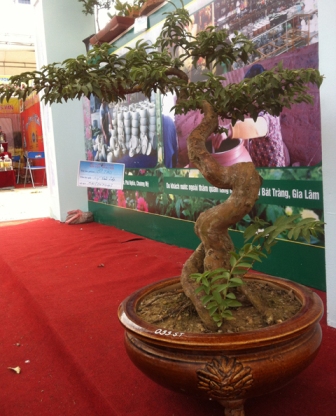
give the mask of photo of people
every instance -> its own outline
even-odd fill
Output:
[[[174,111],[171,110],[175,103],[175,98],[176,98],[173,94],[169,93],[161,97],[162,130],[163,150],[164,162],[165,168],[174,168],[178,167],[178,145],[177,134],[175,124],[175,118]]]
[[[283,141],[281,131],[280,117],[269,114],[265,112],[261,112],[256,122],[251,118],[247,117],[244,121],[238,121],[234,127],[230,125],[224,126],[228,129],[228,134],[217,134],[212,136],[212,146],[215,152],[221,151],[221,145],[225,139],[238,139],[240,138],[245,140],[245,145],[255,166],[260,167],[285,167],[287,163],[285,155],[287,155],[288,151]],[[249,68],[244,77],[244,79],[252,78],[266,71],[261,64],[254,64]]]
[[[258,50],[258,54],[250,57],[249,63],[237,62],[232,67],[218,66],[213,69],[217,74],[225,76],[224,86],[230,83],[236,83],[246,78],[251,78],[282,63],[284,68],[292,69],[299,68],[318,68],[318,12],[315,0],[307,0],[303,2],[288,0],[277,2],[270,0],[266,2],[251,0],[217,0],[191,14],[192,22],[189,31],[194,35],[199,29],[200,24],[211,17],[213,23],[221,29],[227,29],[230,37],[236,30],[252,40]],[[322,160],[319,96],[318,88],[313,88],[310,92],[314,100],[314,105],[302,104],[293,106],[290,110],[285,108],[278,117],[263,113],[259,113],[259,118],[263,120],[267,130],[263,136],[257,137],[255,131],[257,127],[247,116],[243,124],[238,122],[235,130],[244,128],[245,134],[251,129],[251,138],[221,134],[208,139],[207,148],[221,164],[231,164],[241,161],[252,160],[257,167],[307,167],[319,165]],[[175,125],[177,141],[177,168],[190,168],[186,141],[189,134],[201,121],[202,115],[196,110],[184,115],[176,115],[172,117]],[[191,70],[188,74],[191,80],[197,79],[202,72],[202,62],[195,70]],[[219,120],[220,125],[229,127],[229,120]]]
[[[309,45],[318,42],[318,21],[317,0],[307,0],[303,1],[291,0],[261,0],[214,0],[214,25],[220,29],[224,29],[228,30],[230,36],[234,36],[235,31],[242,34],[252,41],[258,52],[251,57],[250,63],[276,56],[293,49]],[[238,61],[234,63],[232,69],[237,69],[243,67],[243,63]]]

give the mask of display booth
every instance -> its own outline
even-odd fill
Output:
[[[9,101],[5,101],[0,104],[0,189],[10,189],[14,188],[16,183],[14,169],[13,171],[12,157],[15,148],[20,139],[21,134],[20,129],[20,120],[19,99],[10,99]],[[2,77],[1,82],[6,82],[6,79]]]
[[[31,183],[30,175],[26,175],[27,157],[27,152],[44,152],[44,147],[41,121],[39,97],[35,94],[33,94],[24,101],[13,98],[0,104],[0,189],[4,189],[13,188],[17,185]],[[45,178],[45,171],[42,169],[34,169],[34,182],[39,185],[46,184]],[[45,159],[37,159],[32,162],[32,166],[45,166]],[[0,82],[4,83],[8,82],[9,77],[2,77]],[[6,156],[11,159],[11,163],[5,161]]]
[[[23,158],[24,166],[27,167],[27,157],[28,153],[34,152],[43,153],[44,151],[44,145],[41,120],[40,104],[38,95],[34,93],[29,96],[22,106],[21,119],[22,144],[23,150]],[[33,178],[32,182],[39,186],[46,185],[45,170],[41,168],[45,166],[44,154],[43,157],[30,159],[30,164],[33,169]],[[30,174],[26,175],[26,170],[22,181],[25,183]]]

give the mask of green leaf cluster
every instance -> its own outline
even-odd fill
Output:
[[[133,0],[135,1],[131,3],[125,2],[123,2],[119,0],[115,0],[114,9],[116,10],[116,14],[120,16],[129,16],[140,11],[141,7],[145,4],[146,0]]]
[[[100,9],[105,9],[109,10],[113,4],[114,6],[115,14],[121,16],[128,16],[139,11],[143,5],[147,0],[135,0],[132,2],[123,2],[119,0],[78,0],[82,5],[82,12],[86,15],[91,14],[89,15],[94,15],[95,8]],[[109,12],[108,15],[111,19],[113,17]]]
[[[247,228],[244,233],[245,242],[251,240],[253,243],[260,243],[267,253],[270,253],[271,247],[275,245],[277,241],[276,240],[279,235],[283,233],[287,233],[287,238],[290,240],[297,240],[302,237],[309,244],[312,236],[317,238],[319,234],[323,234],[324,232],[323,222],[312,218],[299,219],[302,217],[298,214],[286,217],[288,216],[279,216],[272,225],[265,221],[258,218],[255,218],[253,222]]]
[[[219,328],[222,325],[224,320],[233,319],[231,308],[242,306],[231,289],[244,285],[243,277],[253,266],[255,261],[261,262],[270,253],[271,249],[277,242],[276,238],[280,234],[286,231],[289,239],[297,240],[301,237],[310,242],[311,236],[317,237],[318,234],[323,234],[323,222],[312,218],[307,218],[299,221],[301,215],[294,215],[289,217],[284,216],[279,217],[271,226],[265,221],[256,217],[245,231],[244,234],[245,243],[239,251],[230,253],[230,269],[220,268],[202,273],[195,273],[190,275],[190,278],[195,280],[199,285],[195,293],[204,293],[201,299],[204,306],[208,309],[211,316]]]
[[[246,244],[238,253],[234,252],[230,252],[230,269],[221,268],[210,271],[206,271],[203,273],[195,273],[190,275],[190,278],[194,279],[199,285],[195,293],[204,293],[205,295],[201,297],[202,304],[209,310],[210,315],[219,328],[222,325],[224,320],[228,320],[233,319],[231,308],[241,307],[241,303],[236,298],[236,294],[231,290],[244,284],[241,277],[251,268],[254,261],[261,261],[261,257],[265,257],[261,250],[251,244]]]
[[[241,34],[236,33],[232,38],[228,36],[228,32],[211,26],[193,36],[187,29],[190,19],[188,10],[174,6],[174,10],[166,14],[161,33],[154,45],[139,40],[134,47],[130,48],[121,56],[117,55],[114,48],[107,44],[96,46],[85,55],[44,66],[39,71],[27,72],[10,78],[10,85],[0,85],[0,101],[8,100],[12,97],[26,99],[31,92],[41,93],[41,99],[50,104],[94,95],[109,102],[115,103],[125,100],[127,95],[136,92],[142,92],[149,98],[152,92],[173,93],[177,95],[178,99],[175,109],[177,114],[184,114],[191,110],[203,110],[203,102],[208,101],[220,118],[231,119],[233,124],[249,113],[255,119],[262,110],[278,116],[283,108],[301,102],[313,102],[308,90],[311,84],[320,86],[323,78],[316,69],[288,70],[280,65],[253,78],[236,83],[223,86],[225,78],[214,74],[211,70],[216,65],[229,65],[239,60],[246,63],[250,55],[256,52],[253,44]],[[195,67],[199,58],[203,58],[209,71],[205,76],[205,80],[197,82],[189,82],[187,73],[183,71],[184,61],[192,59]],[[85,6],[108,3],[101,1],[82,1]],[[144,0],[139,0],[136,4],[141,5]],[[129,7],[123,3],[122,8]]]
[[[113,3],[113,0],[78,0],[82,5],[82,11],[85,15],[90,14],[94,14],[94,11],[95,7],[99,8],[99,9],[103,8],[108,9],[110,8],[112,3]]]

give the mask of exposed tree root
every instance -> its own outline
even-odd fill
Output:
[[[259,294],[251,291],[247,283],[245,283],[245,284],[239,287],[239,288],[246,297],[248,300],[263,317],[263,318],[268,325],[274,324],[274,320],[273,313],[272,309],[267,306]]]
[[[188,300],[182,302],[176,307],[170,310],[165,314],[159,318],[151,322],[151,323],[155,324],[163,321],[167,319],[172,317],[176,317],[177,320],[180,314],[181,315],[184,310],[192,306],[192,302],[188,299]]]

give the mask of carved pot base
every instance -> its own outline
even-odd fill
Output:
[[[125,329],[125,344],[127,353],[134,364],[145,374],[160,385],[176,391],[214,399],[225,406],[225,416],[244,416],[244,401],[248,398],[268,393],[285,385],[309,365],[317,354],[321,341],[321,329],[319,322],[323,314],[323,303],[317,295],[303,286],[286,280],[263,275],[253,275],[246,278],[265,281],[293,291],[302,304],[300,312],[294,317],[283,323],[258,330],[233,334],[207,334],[185,333],[163,330],[142,320],[136,313],[140,301],[151,292],[164,290],[179,283],[179,278],[167,279],[139,290],[126,299],[119,307],[119,318]]]

